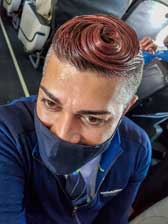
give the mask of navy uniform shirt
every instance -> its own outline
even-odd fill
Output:
[[[103,171],[98,171],[96,179],[96,193],[91,202],[78,208],[73,208],[71,201],[65,191],[64,184],[64,178],[60,176],[56,176],[47,169],[40,156],[37,141],[37,134],[34,125],[34,110],[36,102],[36,95],[28,98],[22,98],[0,108],[0,224],[68,224],[89,224],[93,223],[120,224],[124,224],[128,223],[128,211],[135,197],[140,184],[146,175],[151,159],[151,146],[148,138],[145,132],[128,118],[124,117],[120,125],[108,150],[102,154],[100,164]]]

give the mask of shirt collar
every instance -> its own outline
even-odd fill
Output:
[[[99,168],[99,171],[97,175],[96,184],[96,190],[97,188],[101,182],[101,181],[107,174],[109,170],[116,161],[121,154],[122,154],[123,150],[121,147],[121,143],[120,136],[119,127],[116,131],[116,132],[110,145],[110,146],[102,155]]]

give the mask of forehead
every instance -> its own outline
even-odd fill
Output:
[[[107,104],[115,103],[118,96],[122,87],[121,80],[117,77],[110,79],[104,77],[99,75],[94,72],[88,71],[81,72],[71,65],[66,62],[62,62],[58,60],[56,56],[52,54],[49,59],[45,70],[45,74],[42,80],[42,85],[51,93],[58,98],[63,102],[68,101],[68,98],[73,104],[73,102],[84,105],[90,107],[98,107],[107,106]]]

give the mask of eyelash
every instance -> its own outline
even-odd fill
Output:
[[[81,120],[85,123],[87,123],[89,125],[96,126],[100,126],[106,122],[106,120],[92,116],[81,116]],[[91,123],[86,119],[88,119],[91,118],[95,119],[98,123]]]
[[[41,98],[41,101],[48,110],[57,111],[59,109],[60,109],[56,104],[56,103],[50,100],[45,98]],[[52,105],[56,108],[55,109],[48,105],[46,104],[49,103],[54,104]]]
[[[100,126],[106,122],[108,120],[103,119],[88,115],[84,116],[86,115],[78,115],[77,117],[85,124],[93,126]],[[41,102],[43,103],[47,110],[54,111],[59,111],[60,109],[60,107],[56,105],[56,103],[50,100],[45,98],[41,98]],[[98,123],[94,123],[96,124],[93,123],[92,124],[90,123],[89,123],[88,119],[91,118],[95,119]],[[52,102],[54,107],[55,105],[55,108],[53,108],[47,105],[47,103],[51,103],[52,105]]]

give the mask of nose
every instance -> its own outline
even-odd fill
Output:
[[[51,127],[51,132],[61,139],[68,142],[75,144],[80,143],[81,137],[80,132],[80,128],[79,121],[77,121],[77,119],[71,115],[67,113],[64,113],[55,121]]]

